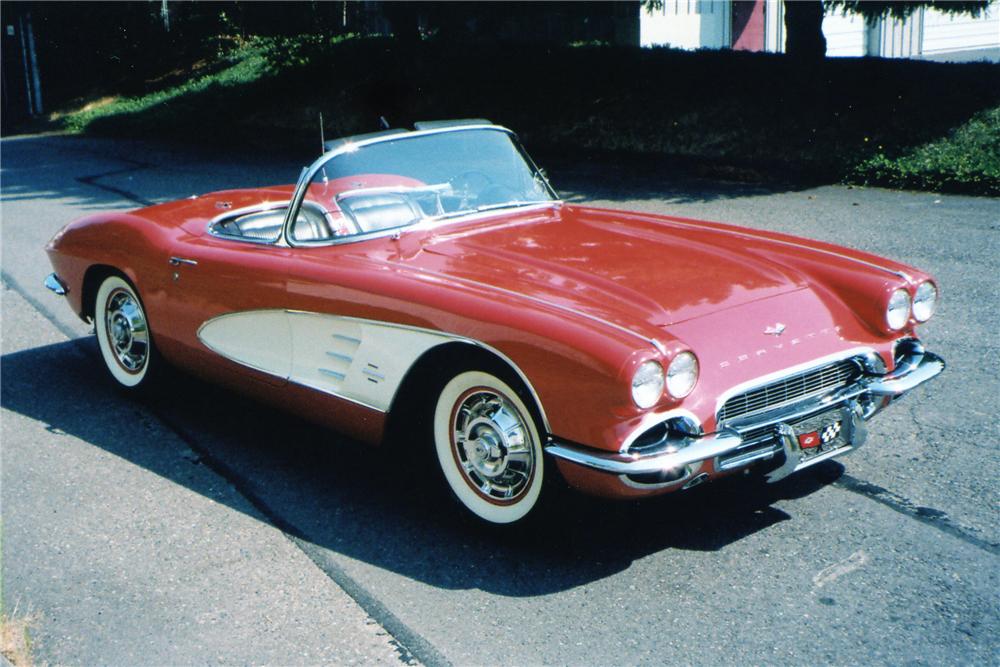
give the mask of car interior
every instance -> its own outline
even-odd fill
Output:
[[[278,240],[287,210],[287,206],[265,211],[254,212],[223,219],[213,224],[211,230],[214,234],[230,238],[267,243],[272,243]],[[293,236],[297,241],[312,241],[333,238],[334,235],[323,213],[317,207],[303,203],[293,227]]]
[[[339,203],[344,213],[355,222],[361,233],[374,232],[413,224],[424,217],[419,205],[407,195],[396,193],[381,193],[369,195],[357,195],[340,199]]]
[[[339,200],[341,211],[335,214],[325,214],[315,202],[303,202],[292,230],[293,240],[301,242],[321,241],[354,234],[362,234],[411,225],[422,219],[424,214],[419,205],[411,198],[404,194],[394,193],[381,193],[369,195],[356,195]],[[214,234],[230,238],[265,243],[272,243],[278,240],[287,209],[282,207],[265,211],[252,212],[222,219],[214,224],[211,229]]]

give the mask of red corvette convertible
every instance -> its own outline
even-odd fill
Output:
[[[857,448],[866,440],[865,422],[911,389],[942,372],[945,363],[922,346],[914,329],[933,315],[939,290],[930,276],[897,262],[835,245],[709,222],[575,206],[560,200],[510,131],[483,121],[451,121],[336,140],[292,185],[217,192],[127,212],[93,215],[67,225],[46,248],[55,271],[45,283],[95,328],[105,367],[122,388],[142,389],[169,363],[276,403],[371,444],[379,444],[390,424],[403,426],[409,447],[425,447],[458,503],[488,523],[515,523],[535,508],[556,471],[575,488],[610,497],[636,497],[686,489],[731,473],[755,469],[772,481]]]

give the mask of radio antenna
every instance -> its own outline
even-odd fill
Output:
[[[319,125],[321,144],[321,154],[325,153],[326,151],[324,134],[323,119],[322,112],[319,112]]]

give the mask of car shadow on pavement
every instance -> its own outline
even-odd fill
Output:
[[[178,373],[172,379],[175,386],[143,400],[124,395],[104,375],[93,338],[83,338],[2,356],[2,407],[45,424],[49,430],[67,434],[217,501],[219,484],[211,476],[185,474],[185,466],[207,465],[222,475],[281,529],[322,549],[444,589],[477,589],[505,596],[535,596],[566,590],[622,572],[638,559],[664,549],[715,551],[792,517],[774,505],[781,500],[808,495],[838,479],[844,469],[837,463],[824,464],[773,486],[736,478],[641,502],[611,502],[567,492],[556,496],[547,510],[526,525],[499,530],[483,527],[458,515],[431,474],[410,468],[389,449],[364,447],[344,437],[218,387]],[[174,431],[159,428],[135,433],[156,416]]]

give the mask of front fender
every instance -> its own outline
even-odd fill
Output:
[[[45,249],[54,271],[67,288],[66,298],[73,311],[83,318],[88,308],[84,301],[87,271],[96,266],[106,266],[123,273],[142,294],[150,289],[161,264],[165,268],[167,255],[164,231],[138,216],[127,213],[90,215],[69,223],[53,237]],[[147,313],[152,323],[153,313]]]

